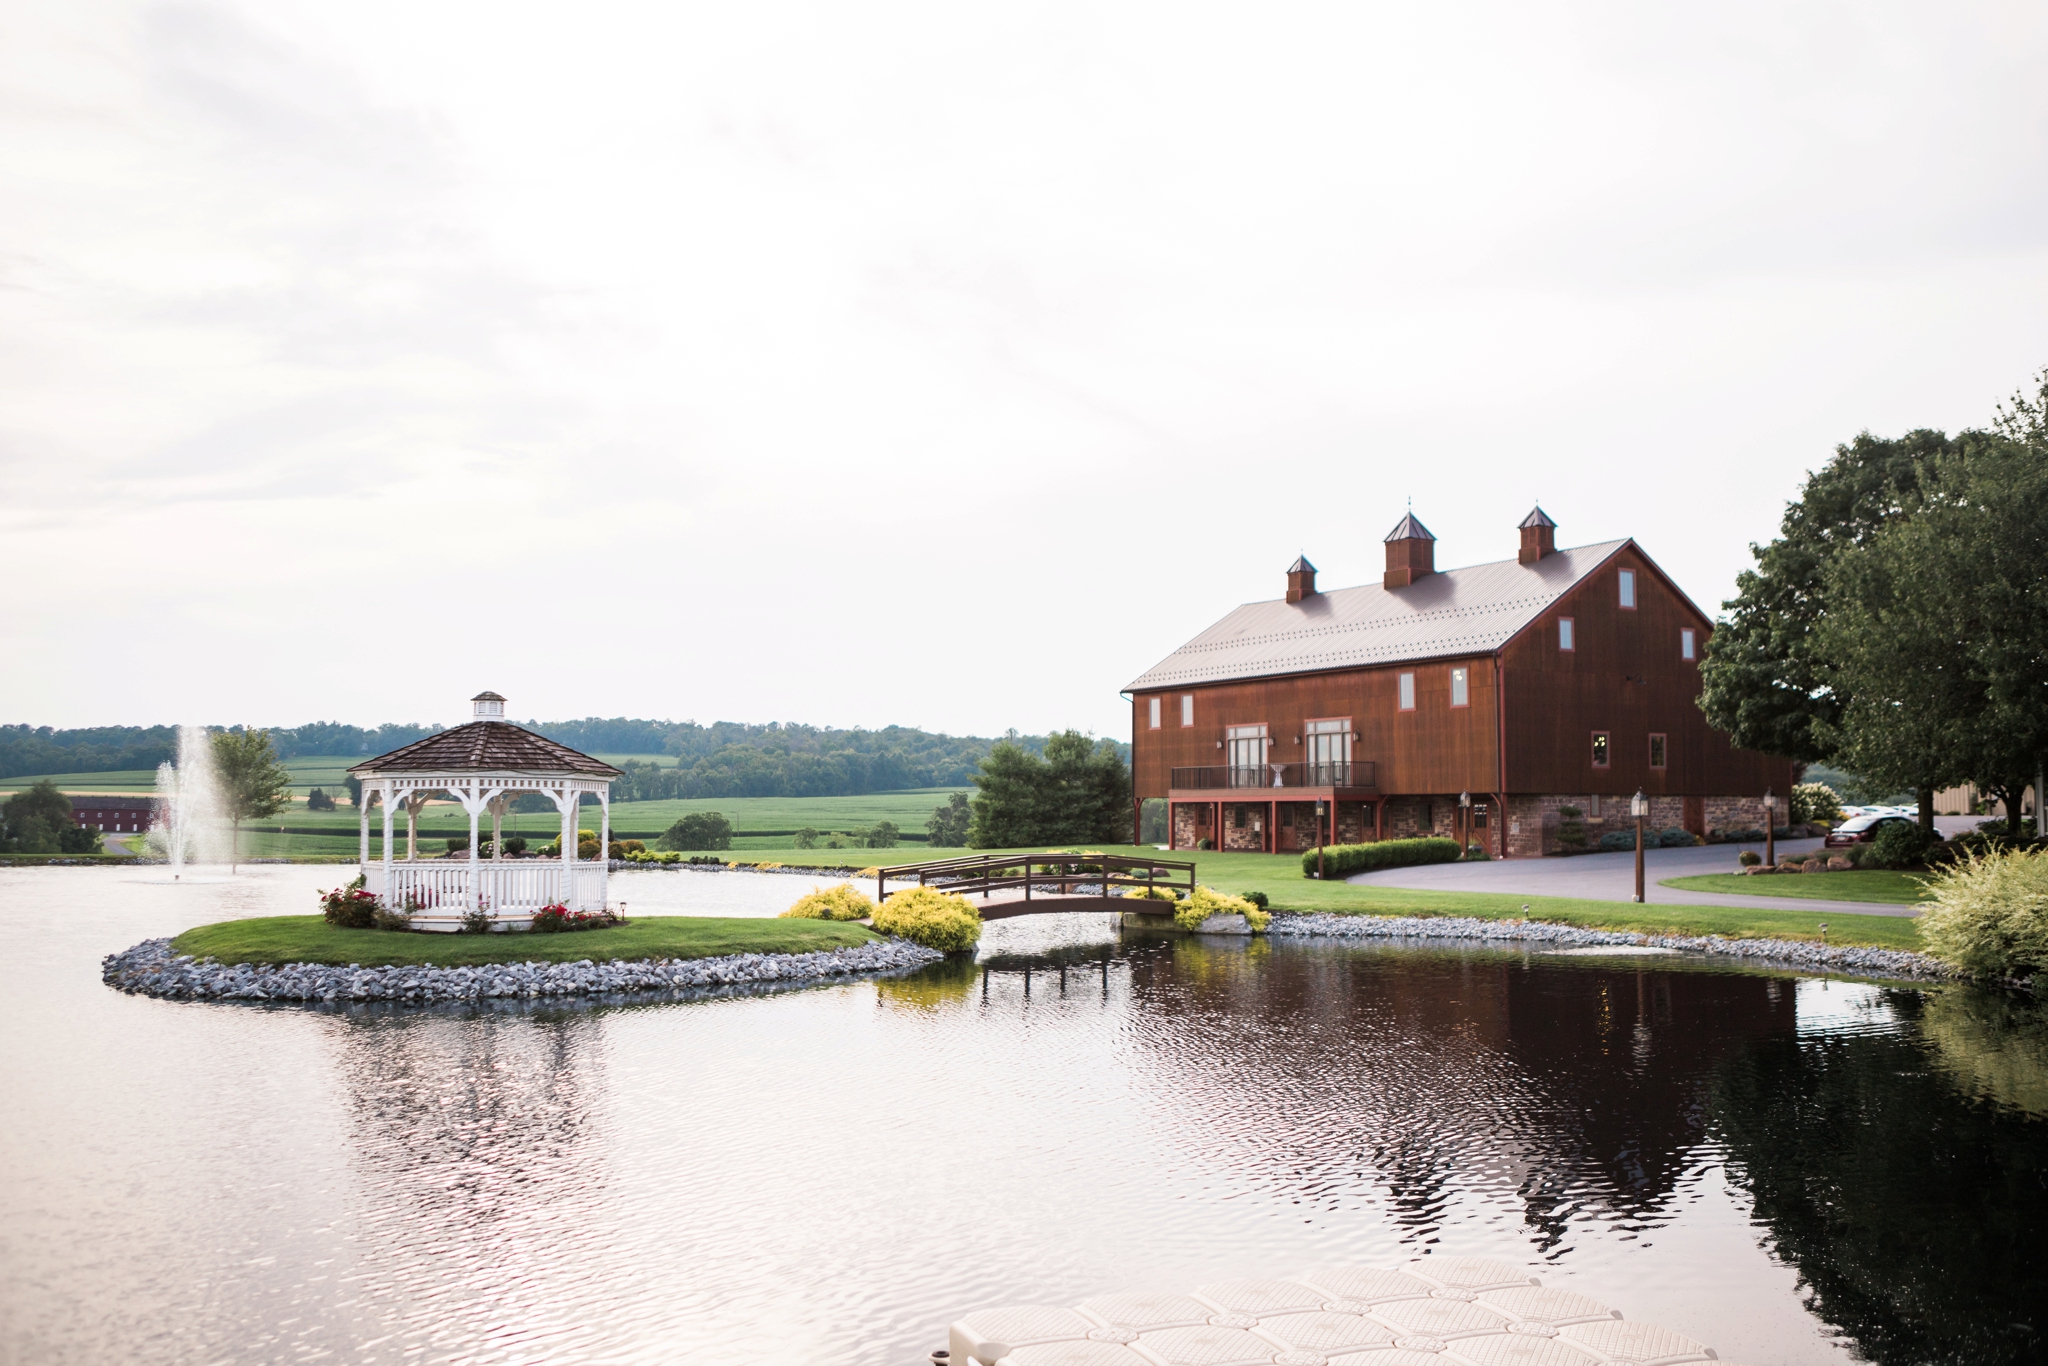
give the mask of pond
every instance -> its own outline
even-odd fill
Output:
[[[1119,936],[1101,914],[994,923],[979,958],[899,979],[689,1002],[417,1013],[165,1002],[121,996],[98,983],[101,954],[229,915],[303,912],[336,869],[278,866],[172,887],[157,869],[0,870],[0,908],[13,956],[0,1006],[6,1029],[1,1359],[38,1362],[241,1360],[920,1363],[964,1310],[1006,1302],[1069,1303],[1103,1291],[1450,1253],[1500,1257],[1749,1362],[2031,1362],[2044,1353],[2048,1028],[2032,1003],[1996,994],[1802,979],[1685,960],[1607,959],[1459,948]],[[757,874],[621,874],[614,892],[637,910],[772,914],[812,883]]]

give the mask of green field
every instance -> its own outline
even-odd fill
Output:
[[[334,927],[318,916],[275,916],[221,922],[189,930],[173,939],[173,951],[225,962],[456,966],[506,962],[704,958],[739,953],[798,953],[858,945],[878,938],[860,924],[824,921],[718,917],[643,917],[616,928],[569,933],[472,935],[396,933]]]
[[[1659,884],[1686,891],[1794,898],[1869,902],[1914,905],[1929,899],[1920,875],[1886,870],[1851,870],[1818,874],[1772,874],[1761,880],[1749,875],[1727,874],[1698,875],[1665,880]]]

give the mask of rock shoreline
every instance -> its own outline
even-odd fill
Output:
[[[1324,913],[1304,914],[1275,912],[1268,933],[1276,936],[1307,937],[1480,940],[1503,946],[1529,942],[1566,947],[1625,946],[1663,948],[1841,973],[1944,980],[1959,975],[1947,965],[1927,955],[1911,951],[1855,946],[1831,946],[1805,941],[1666,935],[1595,929],[1537,921],[1516,922],[1463,917],[1372,917]]]
[[[522,962],[455,967],[343,966],[304,963],[228,965],[172,953],[170,939],[151,939],[102,960],[102,982],[126,993],[181,1000],[281,1001],[291,1003],[362,1003],[430,1004],[682,992],[738,985],[819,981],[908,970],[942,960],[945,955],[899,939],[804,954],[742,954],[700,959],[651,959],[605,962]]]

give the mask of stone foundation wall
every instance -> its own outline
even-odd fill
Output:
[[[1507,849],[1510,857],[1536,856],[1562,852],[1556,836],[1562,807],[1578,807],[1586,834],[1586,848],[1597,848],[1601,836],[1613,830],[1633,830],[1634,818],[1630,813],[1630,795],[1597,794],[1598,816],[1594,815],[1595,794],[1519,794],[1508,797]],[[1705,830],[1739,828],[1745,811],[1751,827],[1760,822],[1762,810],[1759,798],[1702,797]],[[1652,831],[1687,827],[1684,796],[1652,796],[1645,826]]]

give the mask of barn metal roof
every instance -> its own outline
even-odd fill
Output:
[[[477,721],[433,734],[347,770],[357,774],[500,772],[539,773],[568,773],[596,777],[618,777],[621,770],[511,723],[500,721]]]
[[[1127,692],[1494,652],[1630,541],[1624,539],[1554,552],[1527,566],[1514,559],[1438,572],[1392,591],[1377,583],[1319,593],[1294,604],[1281,599],[1244,604],[1127,685]]]

